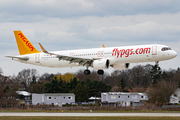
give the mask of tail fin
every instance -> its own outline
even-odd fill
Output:
[[[14,31],[15,36],[19,50],[20,55],[28,54],[37,53],[41,53],[41,52],[37,50],[25,36],[21,31]]]

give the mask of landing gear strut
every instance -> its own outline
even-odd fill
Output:
[[[87,75],[91,74],[90,73],[90,70],[86,69],[85,71],[84,69],[84,74]]]
[[[103,75],[104,73],[104,71],[103,70],[99,70],[97,71],[98,75]]]
[[[157,70],[161,70],[161,68],[159,66],[159,61],[156,61],[155,64],[157,66]]]

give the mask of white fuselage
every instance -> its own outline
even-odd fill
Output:
[[[110,47],[104,48],[84,49],[78,50],[58,51],[53,51],[53,53],[62,55],[79,57],[83,57],[97,59],[107,59],[110,61],[110,65],[116,64],[129,63],[149,62],[157,61],[161,61],[171,59],[177,56],[177,54],[174,50],[168,49],[170,50],[162,50],[162,48],[169,48],[168,46],[156,44],[152,44],[150,45],[144,45],[132,46]],[[56,55],[52,55],[44,53],[38,53],[34,54],[30,54],[17,56],[19,57],[24,56],[22,57],[27,57],[30,59],[26,61],[14,58],[12,59],[18,61],[25,63],[41,66],[48,67],[62,68],[60,67],[75,67],[80,65],[77,63],[70,63],[69,61],[63,60],[59,60]]]

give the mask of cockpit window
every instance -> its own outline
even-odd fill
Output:
[[[163,51],[172,50],[172,49],[167,47],[163,47],[161,50]]]

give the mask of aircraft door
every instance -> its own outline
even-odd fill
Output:
[[[152,46],[152,55],[157,55],[157,46]]]
[[[40,63],[40,54],[36,54],[35,57],[35,61],[36,63]]]

